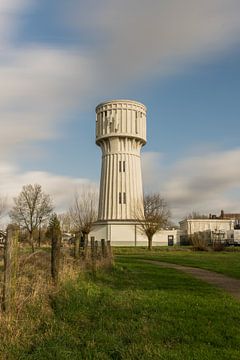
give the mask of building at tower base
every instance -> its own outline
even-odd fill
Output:
[[[148,240],[146,236],[142,231],[141,227],[137,223],[133,221],[125,222],[127,221],[108,221],[106,222],[96,222],[93,227],[89,237],[94,236],[97,241],[104,239],[111,241],[112,246],[148,246]],[[181,231],[177,229],[171,229],[167,230],[163,229],[156,233],[153,237],[153,246],[170,246],[180,244],[180,239]]]

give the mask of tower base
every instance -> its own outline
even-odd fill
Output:
[[[92,230],[89,235],[90,237],[94,236],[97,241],[104,239],[107,241],[111,241],[111,246],[144,246],[144,247],[148,245],[148,240],[146,236],[139,225],[136,221],[110,220],[112,221],[98,221],[94,223]],[[153,246],[165,246],[179,244],[180,242],[180,235],[179,230],[174,229],[170,230],[162,230],[156,233],[153,237]]]

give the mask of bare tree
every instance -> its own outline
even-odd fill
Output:
[[[44,193],[42,190],[41,185],[37,184],[32,185],[28,183],[28,185],[23,186],[22,190],[18,196],[19,197],[14,198],[14,205],[12,209],[9,214],[11,219],[18,224],[27,230],[29,234],[29,240],[32,247],[32,251],[34,252],[34,242],[33,235],[34,231],[39,227],[40,223],[48,218],[53,209],[52,203],[49,195]]]
[[[80,232],[84,235],[89,234],[92,228],[93,223],[97,220],[97,203],[98,197],[97,193],[93,188],[89,187],[83,187],[82,191],[75,193],[73,204],[69,209],[69,213],[73,223],[76,231]]]
[[[73,229],[73,225],[71,217],[69,213],[70,212],[68,212],[64,213],[58,214],[58,219],[60,223],[60,227],[62,232],[64,233],[68,233],[72,231]]]
[[[187,215],[186,219],[208,219],[208,216],[207,216],[196,211],[193,211]]]
[[[161,229],[167,226],[170,216],[170,211],[166,202],[160,195],[159,193],[154,193],[152,194],[148,194],[144,196],[144,210],[139,212],[135,217],[142,230],[146,235],[148,239],[148,249],[151,250],[152,248],[152,243],[153,235]]]
[[[7,199],[8,198],[4,196],[0,196],[0,218],[2,218],[5,214],[7,211],[8,204]]]

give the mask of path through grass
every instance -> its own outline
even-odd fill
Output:
[[[176,249],[172,248],[154,248],[152,252],[142,248],[115,248],[115,255],[123,256],[124,255],[140,258],[163,261],[183,265],[197,267],[214,271],[227,275],[231,277],[240,278],[240,251],[235,251],[231,252],[227,251],[221,252],[215,252],[211,251],[207,252],[196,252],[189,249],[184,251],[183,248]]]

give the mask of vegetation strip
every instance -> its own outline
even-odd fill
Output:
[[[231,278],[208,270],[197,268],[180,265],[175,264],[166,262],[162,262],[154,260],[142,260],[142,261],[150,264],[154,264],[158,266],[169,268],[171,268],[182,271],[195,277],[201,280],[203,280],[213,285],[215,285],[223,289],[228,292],[235,297],[240,300],[240,280]]]
[[[223,292],[182,272],[145,263],[138,259],[127,256],[117,258],[114,268],[98,269],[94,277],[92,272],[78,271],[78,275],[70,272],[61,277],[58,290],[48,300],[35,297],[35,301],[30,303],[19,312],[17,322],[2,316],[0,330],[0,359],[7,360],[52,360],[56,359],[87,360],[177,360],[181,359],[188,360],[238,360],[240,356],[239,344],[240,340],[240,303]]]

